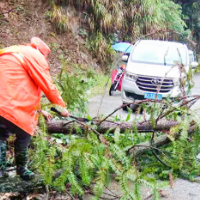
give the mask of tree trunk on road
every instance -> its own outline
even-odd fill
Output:
[[[47,123],[47,128],[49,133],[64,133],[62,134],[76,133],[76,128],[78,128],[84,130],[86,129],[87,125],[84,126],[75,122],[71,121],[72,122],[61,120],[53,120]],[[102,134],[109,130],[111,131],[109,132],[114,132],[115,128],[119,127],[121,132],[122,133],[126,131],[126,129],[132,129],[134,125],[132,122],[119,122],[105,121],[103,122],[98,126],[99,121],[93,121],[94,125],[97,125],[97,131]],[[141,124],[142,123],[138,123],[134,126],[136,126],[139,132],[151,132],[152,130],[156,131],[163,130],[168,130],[172,127],[179,124],[180,123],[170,120],[161,120],[157,125],[157,126],[153,128],[149,122],[145,122]]]
[[[62,134],[76,133],[76,129],[77,127],[83,130],[84,130],[89,127],[85,127],[82,125],[74,123],[68,123],[67,121],[57,120],[51,120],[53,121],[47,123],[47,125],[49,133],[64,133]],[[140,132],[146,132],[161,131],[168,130],[172,127],[177,125],[180,123],[170,120],[160,120],[158,124],[153,128],[149,122],[145,122],[141,124],[139,123],[135,125],[137,128],[139,133]],[[112,134],[114,132],[115,128],[119,127],[121,133],[125,132],[125,130],[134,128],[133,127],[133,123],[129,122],[119,122],[115,123],[111,121],[104,121],[97,127],[97,131],[102,134],[109,130]],[[130,154],[139,155],[143,153],[147,150],[149,150],[151,145],[150,142],[146,142],[140,144],[135,147],[131,148],[129,151]],[[164,134],[154,139],[154,147],[158,147],[162,146],[171,142],[167,134]],[[190,135],[194,130],[194,125],[191,125],[190,129],[188,131]],[[172,136],[176,139],[178,139],[180,135],[181,134],[177,133]],[[95,121],[97,122],[94,122],[95,125],[98,125],[99,122]]]

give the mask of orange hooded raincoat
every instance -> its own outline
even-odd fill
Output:
[[[52,82],[51,77],[49,72],[49,68],[45,57],[46,57],[49,51],[48,46],[44,43],[40,43],[40,38],[35,38],[36,44],[31,40],[32,45],[22,45],[9,47],[0,51],[0,115],[13,123],[31,135],[33,135],[35,127],[38,121],[38,117],[37,110],[40,110],[41,91],[45,92],[44,93],[51,103],[59,105],[65,108],[65,103],[62,99],[56,87]]]

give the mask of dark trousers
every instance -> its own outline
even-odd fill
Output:
[[[18,150],[22,151],[26,149],[29,145],[31,138],[31,136],[23,130],[11,122],[0,116],[0,140],[2,141],[6,141],[11,133],[14,134],[16,134],[15,149],[15,151]]]

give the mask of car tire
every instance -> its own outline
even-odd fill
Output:
[[[135,104],[132,104],[130,108],[131,108],[133,112],[134,114],[137,110],[139,106]]]
[[[128,111],[128,107],[129,108],[134,112],[136,112],[139,106],[134,104],[129,105],[131,106],[127,106],[123,107],[124,112],[125,111]],[[124,106],[126,103],[123,103]]]
[[[124,111],[128,111],[128,106],[126,106],[122,108]],[[122,104],[125,105],[125,103]]]

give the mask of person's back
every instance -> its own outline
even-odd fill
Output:
[[[65,103],[62,99],[56,87],[52,82],[46,57],[50,50],[44,42],[38,38],[32,38],[31,44],[14,46],[9,47],[0,51],[0,124],[0,177],[4,177],[6,168],[6,151],[7,145],[6,141],[11,132],[16,134],[15,149],[15,154],[17,169],[17,173],[24,179],[28,180],[34,178],[34,173],[26,168],[26,164],[28,160],[28,147],[31,137],[34,133],[34,129],[37,123],[38,115],[40,111],[40,102],[41,92],[42,90],[51,103],[55,104],[62,107],[61,115],[64,117],[68,117],[69,113],[65,107]]]
[[[0,115],[4,117],[21,128],[27,132],[32,135],[34,130],[34,128],[37,123],[37,110],[40,110],[40,94],[42,89],[46,96],[55,103],[59,103],[64,106],[64,102],[56,96],[59,96],[58,92],[56,88],[53,84],[49,84],[51,81],[51,79],[47,62],[45,58],[39,51],[35,49],[30,46],[20,45],[19,47],[20,51],[16,53],[12,54],[7,54],[0,56],[0,91],[1,89],[0,98]],[[49,94],[49,90],[51,93],[55,93],[52,99],[52,94]]]
[[[22,66],[20,60],[13,55],[6,55],[0,56],[0,97],[0,115],[17,125],[28,132],[32,132],[33,127],[29,127],[36,123],[35,118],[34,120],[35,114],[35,110],[40,110],[40,89],[31,77],[26,69]],[[22,48],[26,55],[29,55],[29,51],[31,47],[23,46]],[[44,58],[40,53],[33,49],[34,50],[30,50],[35,52],[39,59]]]

